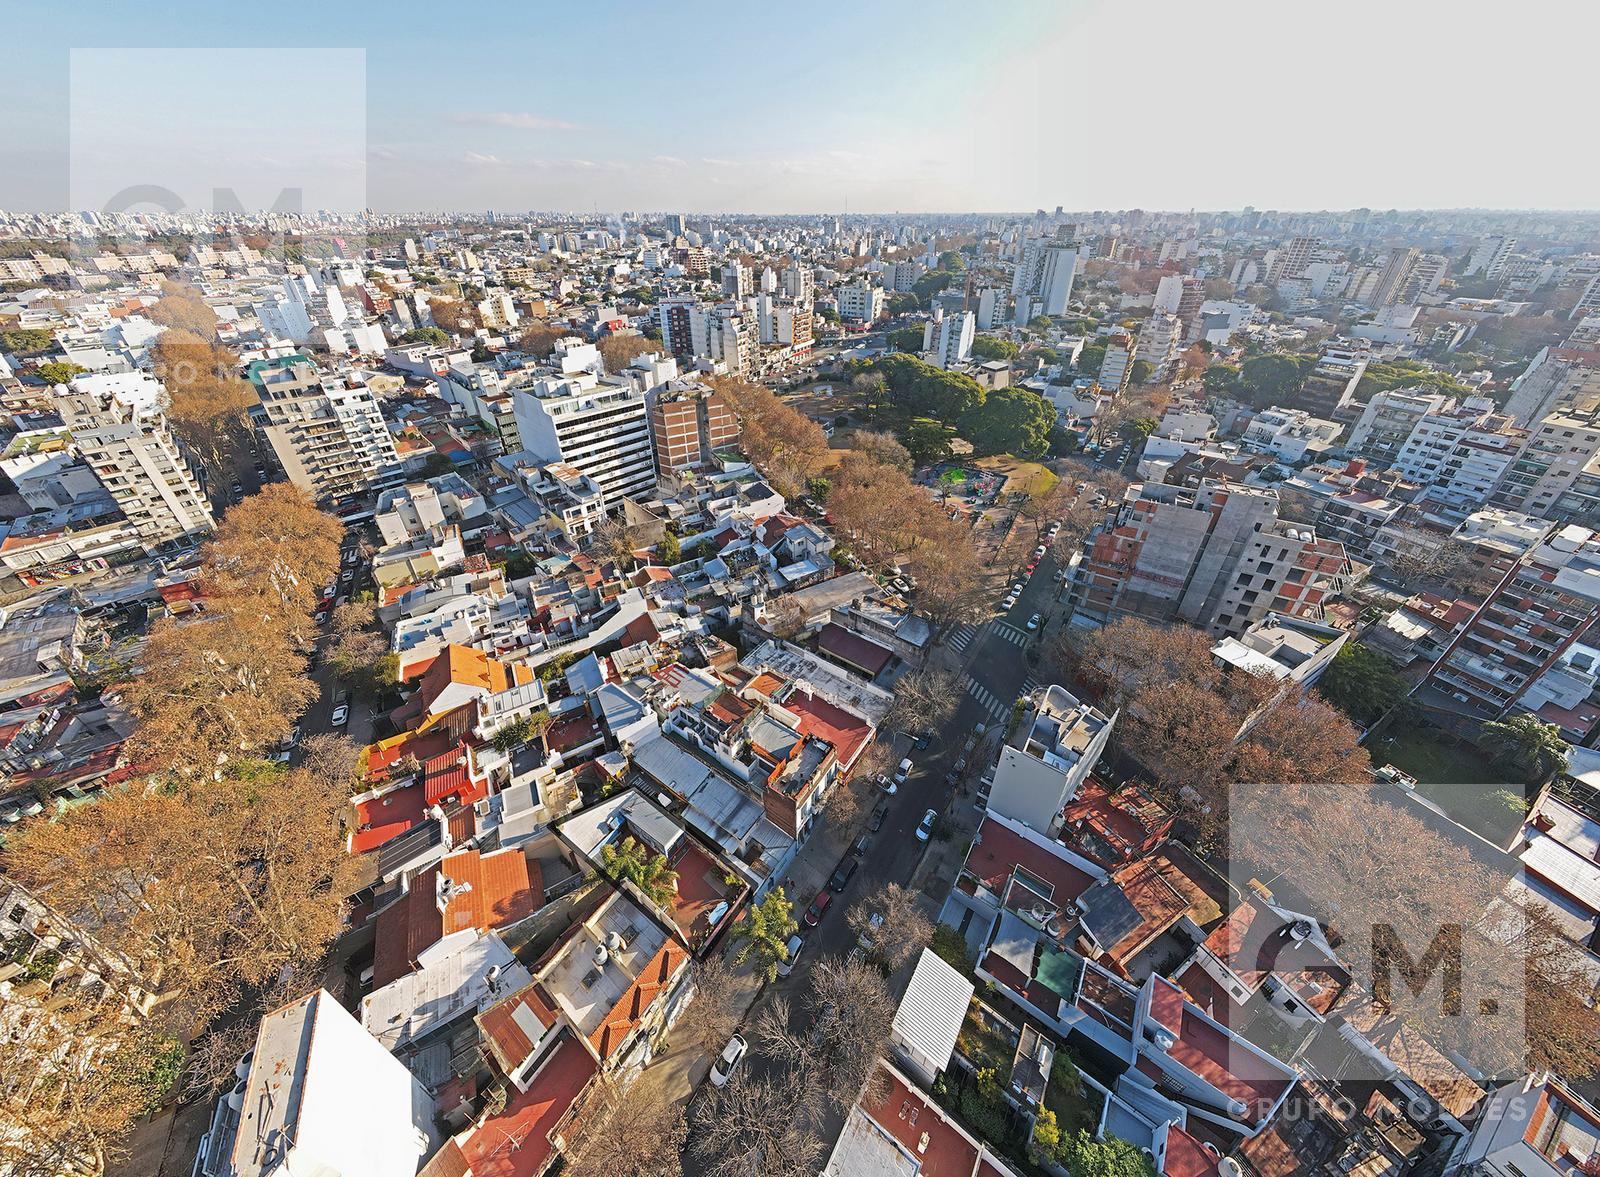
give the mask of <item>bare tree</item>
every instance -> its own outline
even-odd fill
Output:
[[[713,1088],[692,1112],[691,1154],[699,1163],[698,1172],[708,1177],[812,1177],[817,1171],[825,1146],[812,1121],[819,1100],[804,1068],[794,1068],[767,1079],[753,1078],[746,1069],[722,1089]]]
[[[895,1012],[895,1002],[879,969],[864,961],[825,957],[813,967],[807,1003],[812,1013],[809,1065],[818,1086],[837,1110],[846,1111],[880,1073],[877,1064],[887,1046],[890,1026]]]
[[[569,1172],[579,1177],[682,1177],[682,1150],[688,1134],[687,1116],[682,1106],[668,1097],[664,1085],[646,1081],[625,1087],[609,1075],[600,1079],[585,1100],[576,1137],[568,1141],[563,1151]]]
[[[883,724],[884,728],[896,728],[902,731],[935,731],[952,717],[962,697],[962,689],[954,674],[949,671],[925,667],[905,675],[896,685],[893,702]]]
[[[856,901],[847,914],[848,925],[858,937],[870,939],[873,954],[883,961],[892,972],[897,971],[924,947],[932,937],[933,925],[918,905],[916,893],[895,883],[891,883],[875,895]],[[874,917],[878,918],[878,926],[873,926]]]
[[[694,964],[691,978],[695,991],[695,997],[676,1023],[676,1031],[705,1053],[720,1051],[739,1024],[740,1013],[734,1002],[735,975],[722,956],[708,956]]]

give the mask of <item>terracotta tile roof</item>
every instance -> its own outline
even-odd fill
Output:
[[[509,1074],[521,1066],[533,1050],[535,1043],[522,1028],[517,1019],[517,1011],[525,1009],[547,1030],[556,1024],[558,1016],[542,994],[539,983],[535,982],[480,1014],[476,1020],[483,1038],[504,1073]]]
[[[591,1042],[602,1061],[608,1060],[639,1024],[657,995],[667,987],[687,958],[687,950],[669,938],[634,981],[590,1037]]]
[[[375,939],[373,987],[380,987],[412,971],[420,954],[446,935],[469,928],[485,931],[513,924],[533,914],[543,903],[542,877],[537,862],[530,862],[519,848],[511,848],[484,855],[474,848],[447,855],[441,863],[413,876],[408,894],[379,913]],[[436,898],[439,874],[456,884],[467,884],[467,890],[457,890],[441,912]]]
[[[543,1065],[526,1092],[513,1091],[504,1110],[485,1119],[480,1125],[456,1138],[474,1177],[531,1177],[543,1171],[551,1150],[549,1135],[585,1089],[597,1070],[594,1060],[576,1039],[568,1038],[558,1045],[549,1060]],[[518,1142],[516,1147],[508,1147],[508,1141]]]

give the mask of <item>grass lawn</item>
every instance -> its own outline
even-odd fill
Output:
[[[974,460],[972,464],[977,467],[1006,475],[1009,480],[1005,488],[1007,492],[1046,493],[1060,481],[1059,476],[1040,463],[1017,458],[1011,455],[996,455]]]
[[[1478,749],[1428,725],[1417,725],[1393,735],[1379,738],[1370,749],[1375,764],[1392,764],[1418,780],[1418,792],[1448,813],[1456,821],[1498,845],[1503,845],[1516,830],[1522,815],[1496,794],[1508,788],[1520,794],[1521,786],[1507,784]]]

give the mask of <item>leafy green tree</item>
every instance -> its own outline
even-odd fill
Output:
[[[1130,1142],[1114,1137],[1098,1141],[1082,1130],[1076,1136],[1062,1141],[1054,1158],[1074,1177],[1154,1177],[1155,1170],[1139,1149]]]
[[[400,338],[400,343],[407,344],[425,343],[443,346],[449,344],[450,338],[445,332],[436,327],[417,327],[404,333]]]
[[[1131,441],[1144,441],[1159,427],[1159,423],[1156,419],[1148,417],[1138,417],[1125,422],[1122,428],[1123,435]]]
[[[1103,363],[1106,347],[1104,343],[1086,344],[1081,350],[1077,363],[1078,370],[1082,373],[1098,373]]]
[[[918,297],[921,305],[927,305],[934,296],[949,286],[955,275],[947,271],[935,269],[924,274],[913,284],[912,292]]]
[[[1370,725],[1406,697],[1409,687],[1393,661],[1378,651],[1358,642],[1350,642],[1343,646],[1317,682],[1317,686],[1324,696],[1362,726]]]
[[[919,326],[896,329],[888,334],[888,346],[895,351],[911,353],[919,352],[922,347],[924,336],[924,329]]]
[[[520,717],[495,734],[491,742],[497,750],[506,753],[543,736],[553,721],[547,710],[539,709],[526,716]]]
[[[1306,371],[1295,357],[1279,353],[1271,353],[1246,360],[1240,371],[1240,384],[1255,405],[1262,407],[1277,404],[1288,404],[1300,390],[1304,382]]]
[[[87,369],[76,364],[64,361],[53,361],[39,365],[36,370],[39,377],[52,386],[57,386],[65,384],[75,376],[84,373]]]
[[[963,415],[958,424],[959,431],[980,454],[1010,453],[1021,455],[1041,453],[1046,449],[1050,432],[1056,422],[1056,409],[1036,393],[1019,387],[996,389],[980,404]]]
[[[1485,722],[1480,728],[1477,741],[1479,747],[1488,755],[1496,768],[1529,784],[1542,784],[1564,765],[1569,747],[1555,726],[1542,722],[1533,714],[1519,713],[1502,720]]]
[[[664,534],[662,538],[656,545],[655,554],[658,561],[663,565],[670,566],[677,564],[682,561],[682,549],[677,535],[669,529]]]
[[[731,936],[741,944],[733,959],[737,966],[754,957],[758,971],[770,982],[776,978],[778,965],[787,959],[787,941],[798,931],[798,923],[794,917],[793,906],[781,886],[769,893],[765,899],[750,908],[746,918],[734,926]]]
[[[1134,384],[1146,384],[1154,370],[1152,365],[1149,361],[1141,359],[1135,359],[1130,367],[1130,381]]]
[[[952,452],[947,428],[933,421],[924,419],[912,422],[901,434],[901,441],[910,455],[913,463],[919,466],[948,459]]]
[[[1020,347],[1013,342],[979,334],[973,341],[971,352],[974,357],[983,360],[1014,360],[1020,353]]]
[[[1214,364],[1207,368],[1202,378],[1202,383],[1206,391],[1214,395],[1232,395],[1239,390],[1241,368],[1227,364]]]
[[[900,315],[916,311],[920,308],[922,304],[916,295],[910,292],[897,292],[889,295],[886,304],[888,312],[892,315]]]
[[[966,259],[956,250],[946,250],[938,255],[938,266],[940,270],[958,273],[964,271],[967,267]]]
[[[1045,315],[1040,315],[1029,321],[1027,327],[1032,330],[1038,332],[1046,332],[1052,329],[1054,325],[1053,320],[1049,317]]]
[[[807,481],[807,493],[818,502],[825,502],[831,489],[831,481],[823,476],[812,476]]]
[[[669,869],[665,857],[655,853],[631,836],[624,838],[620,845],[608,844],[602,848],[602,858],[607,873],[619,882],[625,879],[631,882],[645,895],[661,907],[669,904],[677,892],[677,873]]]
[[[35,329],[19,328],[0,332],[0,351],[22,355],[38,352],[50,346],[53,338],[52,332],[46,329]]]

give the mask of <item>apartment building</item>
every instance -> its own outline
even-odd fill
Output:
[[[1072,584],[1074,610],[1102,623],[1127,614],[1165,621],[1180,619],[1223,635],[1237,634],[1268,613],[1319,621],[1324,599],[1341,588],[1349,566],[1341,544],[1318,537],[1312,529],[1277,519],[1276,491],[1205,480],[1195,489],[1151,483],[1133,485],[1111,515],[1085,539],[1083,559]]]
[[[1013,274],[1012,293],[1015,303],[1014,322],[1023,324],[1040,315],[1061,315],[1066,312],[1075,278],[1079,252],[1074,236],[1075,225],[1059,226],[1053,237],[1024,240],[1020,245],[1016,269]]]
[[[1151,381],[1161,381],[1170,376],[1174,365],[1182,348],[1184,331],[1183,324],[1175,314],[1157,312],[1145,321],[1140,329],[1138,339],[1138,355],[1151,365]]]
[[[645,495],[655,488],[656,474],[645,393],[633,383],[599,376],[587,370],[561,378],[540,378],[512,389],[513,410],[525,450],[542,464],[566,464],[592,479],[602,489],[608,508],[616,508],[622,497]]]
[[[1419,420],[1397,456],[1392,469],[1408,480],[1425,485],[1424,497],[1451,507],[1470,509],[1485,502],[1509,469],[1526,435],[1512,428],[1508,419],[1498,413],[1492,401],[1485,398],[1469,398],[1458,407],[1427,414]]]
[[[76,376],[57,405],[79,453],[145,543],[154,544],[185,535],[209,531],[214,524],[211,509],[194,470],[189,465],[169,427],[162,409],[167,393],[161,383],[144,372]]]
[[[971,312],[960,311],[949,314],[937,313],[924,327],[924,352],[929,355],[930,362],[943,369],[949,369],[970,360],[972,344],[975,337],[975,318]]]
[[[840,286],[837,292],[838,309],[841,320],[866,323],[874,322],[882,316],[884,310],[885,296],[882,288],[873,286],[867,282],[864,281]]]
[[[1371,346],[1368,340],[1340,338],[1327,341],[1321,350],[1316,365],[1303,384],[1296,401],[1297,406],[1318,417],[1331,418],[1352,401],[1357,387],[1369,363]]]
[[[1348,454],[1385,465],[1392,465],[1419,422],[1425,417],[1455,407],[1453,399],[1442,394],[1424,392],[1419,389],[1395,389],[1376,393],[1371,397],[1354,424],[1344,449]]]
[[[1126,389],[1130,379],[1133,361],[1137,352],[1137,347],[1132,337],[1125,333],[1119,332],[1107,337],[1106,346],[1097,380],[1103,390],[1114,397]]]
[[[1591,345],[1586,343],[1584,347],[1543,348],[1513,384],[1504,410],[1516,425],[1524,427],[1554,412],[1569,411],[1578,405],[1586,406],[1600,400],[1600,352],[1590,350]]]
[[[1373,292],[1367,300],[1368,305],[1379,307],[1391,306],[1401,302],[1409,287],[1414,270],[1420,257],[1420,251],[1413,247],[1402,247],[1391,250],[1381,269]]]
[[[739,424],[732,407],[720,393],[698,382],[675,379],[651,390],[647,395],[650,433],[654,447],[657,474],[705,468],[710,465],[716,451],[738,445]]]
[[[1585,472],[1590,471],[1600,459],[1600,415],[1579,416],[1558,413],[1546,417],[1530,432],[1518,454],[1489,500],[1492,504],[1543,518],[1551,518],[1555,506]]]
[[[1587,528],[1571,525],[1554,532],[1517,559],[1429,671],[1420,692],[1423,699],[1485,719],[1501,717],[1523,702],[1531,686],[1547,671],[1556,666],[1573,644],[1587,638],[1600,611],[1600,536]]]
[[[393,438],[385,424],[375,395],[357,373],[326,375],[307,357],[299,354],[251,363],[246,374],[261,401],[250,413],[289,480],[322,502],[369,491],[378,486],[399,481],[400,465]]]
[[[1242,438],[1244,446],[1273,456],[1285,463],[1298,463],[1329,449],[1342,431],[1342,426],[1336,422],[1317,418],[1300,409],[1283,409],[1275,406],[1259,411],[1251,421]]]
[[[1064,809],[1077,794],[1108,743],[1116,715],[1109,717],[1056,684],[1037,691],[1020,726],[1000,753],[992,783],[987,809],[1051,837],[1061,830]]]

